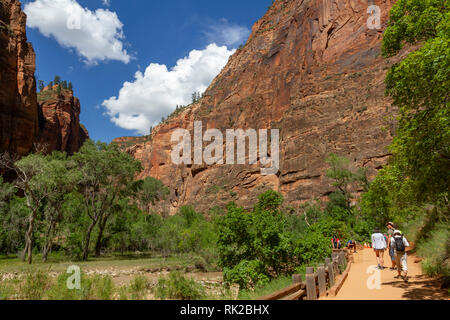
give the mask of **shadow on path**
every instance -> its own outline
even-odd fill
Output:
[[[403,289],[404,293],[402,294],[402,298],[410,300],[435,300],[448,299],[448,295],[446,294],[444,290],[437,290],[440,286],[439,281],[435,279],[431,279],[424,275],[418,275],[410,278],[408,283],[406,283],[401,279],[394,281],[389,282],[385,282],[381,285],[386,286],[391,286],[397,288]]]

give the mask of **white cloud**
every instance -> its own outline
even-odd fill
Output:
[[[130,61],[131,57],[124,48],[123,42],[125,38],[123,32],[123,25],[115,12],[103,9],[98,9],[94,11],[81,7],[79,3],[75,0],[36,0],[25,5],[24,10],[28,17],[27,21],[28,26],[32,28],[38,28],[43,35],[48,37],[53,36],[61,46],[75,49],[87,64],[95,64],[100,61],[113,60],[117,60],[126,63]]]
[[[167,116],[175,109],[176,105],[188,105],[191,101],[191,94],[196,91],[204,92],[214,78],[226,64],[229,57],[236,50],[230,50],[225,46],[220,47],[215,44],[210,44],[203,50],[192,50],[187,57],[177,61],[176,65],[170,70],[164,65],[152,63],[146,69],[144,73],[137,71],[133,82],[125,82],[117,97],[112,97],[102,103],[107,110],[107,114],[116,125],[129,130],[134,130],[142,135],[148,133],[150,126],[157,124],[163,116]]]
[[[249,36],[251,31],[246,27],[234,24],[228,22],[228,20],[223,18],[218,21],[219,22],[211,23],[204,32],[204,33],[209,43],[216,43],[220,45],[234,46],[239,45],[246,41]]]

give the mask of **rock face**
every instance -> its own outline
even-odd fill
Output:
[[[21,10],[21,2],[14,0],[1,0],[0,5],[0,151],[9,151],[20,155],[24,155],[30,152],[38,132],[38,113],[36,93],[36,82],[34,77],[35,69],[35,54],[31,44],[27,42],[26,31],[26,16]]]
[[[49,151],[59,150],[72,154],[78,152],[85,140],[89,138],[87,130],[80,123],[79,117],[80,113],[80,104],[79,99],[73,96],[73,92],[69,90],[62,90],[58,94],[56,85],[53,89],[45,88],[38,96],[39,106],[41,111],[39,119],[40,133],[37,142],[45,147]]]
[[[77,98],[73,97],[72,92],[64,91],[60,96],[56,95],[56,89],[39,94],[40,99],[39,104],[36,91],[35,68],[35,54],[31,44],[27,42],[26,31],[26,16],[21,9],[21,3],[16,0],[0,0],[0,152],[6,151],[23,156],[33,151],[34,143],[46,144],[48,153],[55,150],[65,151],[71,153],[78,151],[82,144],[88,137],[87,131],[79,124],[80,104]]]
[[[127,148],[128,152],[141,161],[145,168],[140,177],[152,176],[162,180],[171,190],[171,197],[158,208],[174,214],[181,205],[191,204],[204,211],[232,200],[245,207],[251,206],[262,191],[270,188],[282,192],[288,204],[295,205],[314,198],[324,198],[333,190],[326,176],[325,158],[332,152],[348,157],[355,165],[367,167],[371,176],[384,164],[389,156],[388,147],[395,129],[394,110],[389,100],[384,95],[384,80],[386,72],[395,59],[387,60],[381,57],[382,29],[386,27],[389,10],[395,1],[383,0],[372,1],[350,0],[278,0],[270,8],[264,17],[253,25],[252,33],[246,45],[235,53],[205,93],[201,101],[154,129],[149,140]],[[171,160],[172,143],[171,136],[176,128],[193,129],[194,121],[202,121],[204,130],[214,128],[222,130],[235,128],[280,129],[280,172],[273,176],[261,176],[259,165],[175,166]],[[381,8],[381,30],[369,29],[367,23],[369,16],[367,9],[374,3]]]

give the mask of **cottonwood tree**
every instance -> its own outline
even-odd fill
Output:
[[[169,189],[159,180],[152,177],[148,177],[143,180],[138,181],[134,184],[133,189],[135,190],[134,197],[140,209],[150,215],[152,206],[155,206],[158,201],[164,200],[169,193]]]
[[[96,245],[96,254],[100,254],[102,235],[110,216],[115,213],[114,204],[122,196],[126,195],[126,190],[136,174],[142,169],[141,163],[134,159],[128,154],[120,152],[116,144],[107,145],[106,143],[88,141],[84,144],[79,153],[77,153],[71,158],[76,164],[78,173],[77,184],[78,192],[83,195],[85,211],[89,218],[90,222],[85,234],[83,253],[82,258],[86,261],[88,258],[92,232],[97,225],[99,226],[98,235]]]
[[[349,213],[351,213],[351,202],[353,198],[352,191],[352,187],[356,184],[363,187],[366,191],[368,187],[368,183],[366,171],[364,168],[360,168],[356,169],[351,166],[349,159],[337,155],[332,153],[326,158],[326,162],[329,166],[329,168],[326,172],[326,176],[332,180],[331,185],[335,187],[337,190],[330,195],[330,204],[341,206]]]
[[[14,182],[15,187],[23,191],[26,201],[25,200],[26,205],[30,211],[28,218],[28,227],[25,236],[25,245],[24,254],[22,259],[25,260],[25,253],[27,262],[31,265],[32,261],[33,237],[35,225],[39,210],[48,194],[49,190],[49,185],[43,175],[47,164],[43,155],[39,154],[32,154],[19,160],[18,157],[14,157],[7,153],[5,153],[0,156],[0,165],[4,168],[15,172],[17,177]]]
[[[51,251],[56,234],[57,226],[63,219],[63,207],[66,195],[74,189],[74,183],[76,183],[77,173],[72,167],[73,166],[72,161],[68,160],[65,153],[55,152],[51,155],[46,157],[48,163],[45,170],[42,175],[46,182],[50,186],[45,186],[48,190],[43,212],[44,212],[44,217],[43,222],[45,229],[45,241],[43,246],[42,257],[43,262],[47,261],[48,255]]]

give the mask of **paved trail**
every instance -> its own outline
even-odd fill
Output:
[[[438,299],[448,299],[448,295],[445,290],[440,290],[437,281],[423,275],[420,263],[414,263],[415,257],[410,255],[408,257],[409,279],[409,283],[405,283],[402,279],[394,279],[398,272],[389,270],[389,268],[379,272],[381,281],[381,289],[370,290],[367,285],[367,280],[375,274],[366,272],[372,266],[376,265],[375,255],[372,249],[364,249],[354,255],[354,262],[352,265],[351,270],[347,279],[336,297],[327,297],[322,300],[415,300]],[[385,266],[391,266],[390,258],[386,251],[385,258]]]

